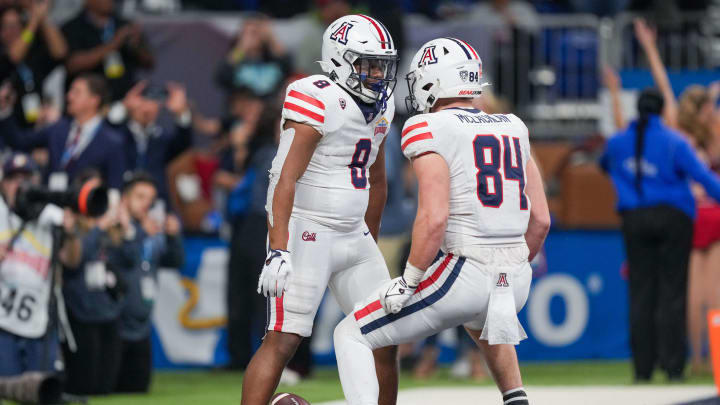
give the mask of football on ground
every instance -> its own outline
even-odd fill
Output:
[[[311,405],[308,401],[301,397],[291,393],[277,393],[271,398],[270,405]]]

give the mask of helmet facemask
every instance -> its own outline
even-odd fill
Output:
[[[396,76],[398,56],[394,55],[371,55],[358,53],[348,49],[343,55],[343,59],[350,64],[351,72],[345,83],[348,89],[361,99],[363,102],[371,104],[374,103],[378,111],[384,110],[388,99],[394,90],[397,80]]]
[[[430,82],[426,83],[423,88],[416,91],[415,87],[417,83],[422,77],[422,72],[419,70],[410,71],[406,76],[406,80],[408,88],[408,95],[405,99],[405,104],[408,112],[412,115],[422,112],[427,113],[436,101],[434,85],[436,83]],[[416,94],[422,90],[422,94]]]

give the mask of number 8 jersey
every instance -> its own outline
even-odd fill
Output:
[[[282,110],[281,129],[288,120],[311,126],[322,136],[304,174],[297,182],[292,216],[311,220],[338,230],[352,230],[363,224],[369,196],[369,167],[375,162],[379,147],[387,134],[394,115],[394,97],[389,97],[386,110],[366,118],[366,114],[346,91],[323,75],[314,75],[293,82],[288,87]],[[281,133],[279,148],[270,171],[270,181],[266,205],[267,213],[272,216],[272,200],[275,188],[295,132],[286,130]]]
[[[525,242],[524,235],[528,226],[530,202],[524,193],[526,164],[530,156],[528,129],[516,115],[488,114],[469,108],[449,108],[434,113],[415,115],[407,121],[402,132],[401,147],[408,160],[429,152],[438,153],[448,164],[450,176],[450,201],[448,222],[443,250],[452,251],[456,248],[472,245],[511,245]]]

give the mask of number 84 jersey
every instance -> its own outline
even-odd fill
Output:
[[[450,198],[449,215],[444,248],[451,252],[454,248],[472,245],[508,245],[523,243],[529,219],[530,202],[524,192],[526,179],[525,170],[530,154],[530,149],[527,126],[513,114],[486,114],[479,110],[468,108],[449,108],[438,112],[413,116],[406,122],[402,132],[401,147],[405,156],[410,159],[431,152],[438,153],[448,164],[450,176]]]
[[[288,120],[311,126],[322,136],[304,174],[297,182],[292,216],[311,220],[338,230],[352,230],[363,224],[368,202],[370,184],[369,169],[376,159],[379,147],[387,134],[394,115],[394,99],[390,96],[385,110],[374,115],[367,115],[347,92],[324,75],[314,75],[293,82],[288,87],[283,105],[281,124],[281,129]],[[277,154],[272,165],[266,207],[268,214],[272,216],[272,201],[274,190],[294,136],[294,131],[282,131]]]

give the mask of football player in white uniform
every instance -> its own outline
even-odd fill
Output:
[[[403,276],[390,281],[377,293],[362,303],[338,325],[335,331],[335,346],[341,380],[346,398],[353,405],[378,404],[378,389],[370,350],[417,340],[454,326],[463,325],[483,352],[506,404],[518,405],[529,404],[522,383],[514,346],[526,336],[516,314],[525,305],[531,281],[530,260],[540,249],[549,228],[549,214],[539,172],[531,157],[527,127],[515,115],[487,114],[473,108],[471,99],[481,95],[482,64],[475,50],[465,42],[454,38],[441,38],[426,43],[412,60],[408,77],[410,111],[423,112],[407,121],[402,132],[401,148],[412,164],[419,183],[418,211],[413,227],[411,251]]]
[[[281,373],[303,337],[310,336],[314,318],[325,290],[328,286],[345,313],[350,313],[356,303],[389,280],[389,273],[376,242],[387,191],[384,156],[384,141],[394,114],[393,92],[397,65],[397,51],[388,31],[379,21],[365,15],[349,15],[336,20],[326,30],[323,37],[321,66],[327,75],[314,75],[294,82],[288,87],[282,112],[280,145],[272,166],[266,207],[269,226],[269,250],[259,281],[258,291],[268,297],[268,326],[262,345],[249,364],[243,383],[242,405],[266,405],[277,386]],[[378,374],[381,380],[381,404],[394,404],[397,392],[396,348],[383,348],[375,352]]]

